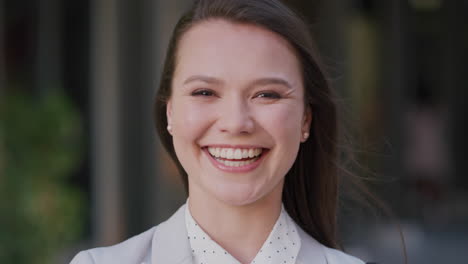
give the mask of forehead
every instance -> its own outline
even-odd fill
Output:
[[[258,26],[250,24],[235,23],[220,19],[213,19],[198,23],[188,30],[182,37],[179,44],[176,61],[176,76],[197,72],[223,77],[231,77],[242,76],[246,78],[252,75],[279,75],[278,77],[300,78],[300,66],[294,49],[286,39],[273,32]]]

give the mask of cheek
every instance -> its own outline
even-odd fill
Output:
[[[173,142],[177,157],[184,168],[188,172],[195,173],[200,169],[197,161],[196,161],[200,154],[200,150],[198,147],[198,141],[204,134],[211,124],[209,113],[212,111],[207,110],[206,107],[202,107],[199,105],[191,103],[186,100],[173,100],[172,111]]]
[[[192,140],[199,138],[211,123],[213,118],[211,116],[214,112],[210,107],[204,106],[197,104],[185,101],[181,101],[179,102],[175,102],[173,106],[173,120],[172,120],[174,131],[174,140],[181,139],[185,141]]]
[[[299,143],[300,137],[302,115],[303,109],[294,105],[285,104],[283,105],[278,105],[264,110],[260,115],[261,124],[269,134],[277,140],[282,142],[287,141],[290,143]]]

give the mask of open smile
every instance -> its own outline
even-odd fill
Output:
[[[207,155],[214,166],[223,171],[230,172],[247,172],[251,171],[255,169],[260,165],[261,161],[266,155],[268,153],[269,149],[257,147],[225,147],[210,146],[202,148]]]

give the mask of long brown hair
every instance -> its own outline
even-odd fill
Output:
[[[316,50],[306,23],[293,11],[277,0],[200,0],[194,2],[193,6],[181,17],[174,30],[168,49],[155,104],[155,120],[158,133],[164,146],[179,169],[186,191],[188,191],[188,181],[187,174],[182,167],[175,154],[172,139],[166,128],[167,124],[166,109],[167,102],[171,95],[171,86],[176,64],[178,42],[184,33],[197,23],[211,19],[223,19],[236,23],[243,23],[255,25],[279,34],[293,46],[300,61],[305,92],[305,104],[309,106],[313,114],[309,140],[301,144],[298,155],[292,167],[286,176],[283,192],[283,203],[289,214],[302,229],[321,243],[326,246],[334,248],[338,247],[336,236],[337,227],[338,175],[339,170],[337,152],[338,131],[337,112],[333,92],[328,82],[323,69],[320,65]]]

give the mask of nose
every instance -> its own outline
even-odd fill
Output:
[[[255,125],[254,121],[252,117],[251,110],[249,105],[246,101],[241,98],[232,98],[226,99],[220,104],[219,111],[219,117],[217,123],[218,128],[221,132],[228,133],[235,135],[249,134],[253,132]]]

